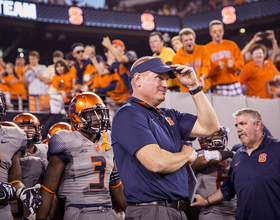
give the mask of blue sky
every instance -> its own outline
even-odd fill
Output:
[[[96,8],[101,8],[99,7],[103,8],[105,3],[105,0],[76,0],[79,2],[78,5],[79,6],[84,6],[87,2],[87,5],[92,6]],[[72,3],[72,1],[70,0],[65,0],[68,5],[71,5]]]

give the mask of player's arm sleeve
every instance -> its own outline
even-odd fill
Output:
[[[56,156],[65,164],[66,164],[70,161],[70,157],[67,153],[66,151],[66,147],[65,143],[59,135],[55,134],[50,138],[48,145],[49,146],[47,156],[48,160],[50,160],[51,156]]]
[[[126,111],[126,109],[120,109],[115,116],[113,121],[112,130],[112,145],[118,143],[121,145],[133,156],[136,151],[142,147],[151,144],[157,144],[157,143],[151,130],[148,123],[149,118],[135,109],[135,110]]]
[[[111,81],[109,85],[105,87],[100,88],[96,89],[98,90],[98,94],[100,94],[105,93],[109,91],[113,91],[116,87],[117,85],[117,81]]]

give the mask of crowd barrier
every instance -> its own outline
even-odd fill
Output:
[[[212,105],[218,117],[219,121],[221,125],[230,129],[229,136],[228,148],[232,148],[234,144],[241,143],[237,135],[235,125],[234,127],[235,120],[233,116],[233,113],[243,108],[252,108],[260,111],[264,123],[274,137],[280,139],[280,98],[272,99],[264,99],[252,98],[244,96],[236,97],[219,96],[211,94],[206,94],[206,96]],[[185,112],[193,114],[197,114],[195,105],[193,100],[189,93],[168,92],[165,100],[160,106],[161,107],[172,108],[180,111],[181,112]],[[196,141],[192,143],[195,148],[199,148],[199,145],[196,139]]]
[[[253,108],[259,111],[263,117],[263,121],[274,137],[280,139],[280,98],[270,99],[264,99],[252,98],[244,96],[236,97],[220,96],[212,94],[205,94],[208,99],[214,108],[221,125],[230,129],[228,147],[231,149],[233,145],[240,142],[237,135],[236,130],[234,126],[235,120],[233,116],[233,113],[243,108]],[[189,93],[173,92],[167,92],[166,99],[159,107],[173,108],[181,112],[185,112],[193,114],[197,114],[195,105],[192,98]],[[52,125],[60,121],[69,122],[67,114],[50,114],[50,111],[46,110],[41,110],[38,104],[36,112],[30,112],[37,116],[43,126],[42,133],[43,138],[46,138],[48,130]],[[15,110],[9,110],[3,120],[12,120],[14,116],[20,113],[30,111],[24,106],[19,107],[19,109]],[[121,105],[114,105],[108,103],[110,110],[110,118],[112,122],[113,115]],[[192,143],[195,148],[199,148],[198,142],[196,141]],[[101,96],[106,104],[106,95],[101,95]],[[24,102],[22,102],[19,97],[19,104]],[[121,103],[125,105],[125,102]]]

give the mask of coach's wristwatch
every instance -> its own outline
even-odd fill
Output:
[[[200,84],[196,89],[192,90],[189,90],[189,93],[192,95],[194,95],[199,92],[203,90],[203,88]]]

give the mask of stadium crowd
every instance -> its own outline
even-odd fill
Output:
[[[129,75],[131,66],[137,59],[137,52],[128,50],[123,41],[116,39],[112,40],[108,37],[103,37],[104,56],[95,54],[95,47],[100,45],[83,45],[83,43],[72,43],[71,52],[65,55],[62,51],[57,50],[53,52],[53,64],[47,67],[40,63],[40,54],[36,51],[30,51],[26,61],[25,57],[17,56],[14,63],[5,63],[1,56],[0,60],[0,87],[6,98],[8,109],[12,110],[43,111],[66,114],[70,102],[73,97],[81,92],[92,91],[101,96],[110,108],[112,118],[118,108],[126,103],[132,91]],[[182,29],[179,34],[171,39],[172,48],[166,46],[163,35],[159,32],[152,32],[147,40],[154,57],[161,57],[166,65],[179,64],[194,68],[199,82],[205,93],[230,96],[245,95],[260,98],[276,98],[279,91],[279,72],[275,66],[279,51],[277,42],[273,30],[256,33],[252,39],[242,50],[232,41],[223,39],[224,31],[223,23],[217,20],[210,22],[209,29],[212,41],[206,45],[199,45],[195,44],[196,34],[192,29],[186,28]],[[189,92],[177,79],[168,79],[169,91],[182,92]],[[271,41],[273,51],[270,55],[265,45],[257,43],[264,38]]]

